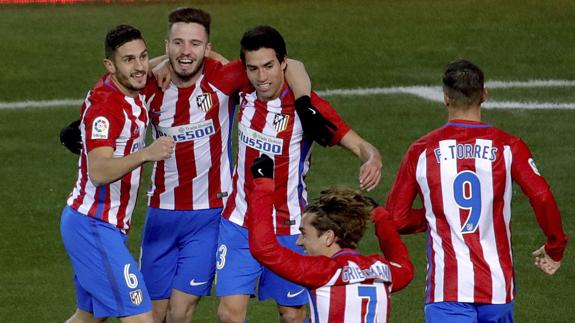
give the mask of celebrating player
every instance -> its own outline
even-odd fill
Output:
[[[140,185],[141,165],[148,161],[156,161],[168,158],[173,153],[174,143],[171,138],[160,138],[144,149],[144,141],[148,117],[143,103],[144,97],[137,92],[146,86],[148,67],[148,54],[144,40],[140,32],[131,26],[119,25],[106,35],[104,64],[108,71],[89,93],[82,107],[80,127],[83,148],[79,161],[78,179],[62,213],[61,222],[61,232],[64,244],[73,266],[78,309],[67,322],[91,322],[109,317],[120,317],[122,322],[153,322],[150,298],[136,263],[125,245]]]
[[[309,170],[312,138],[322,141],[318,136],[324,136],[323,142],[330,145],[339,144],[356,154],[363,162],[360,171],[360,183],[363,188],[371,189],[378,184],[381,174],[381,159],[377,149],[360,137],[343,122],[329,104],[314,93],[300,108],[296,114],[294,94],[285,82],[284,73],[286,66],[286,48],[284,40],[278,31],[268,26],[259,26],[245,33],[241,41],[241,58],[245,66],[252,88],[241,93],[238,133],[239,145],[233,181],[233,189],[224,209],[218,248],[217,271],[218,276],[217,295],[221,298],[217,316],[224,322],[243,322],[246,316],[249,297],[255,294],[256,282],[259,276],[259,299],[273,298],[278,305],[281,320],[287,322],[300,322],[304,320],[307,300],[304,288],[277,276],[263,267],[250,255],[245,218],[247,210],[246,195],[254,188],[248,166],[261,154],[269,154],[275,160],[275,181],[273,214],[275,230],[281,243],[294,250],[304,251],[294,243],[298,239],[302,211],[305,206],[307,197],[304,179]],[[330,127],[321,131],[312,131],[304,133],[302,117],[311,119],[316,128]],[[309,112],[300,114],[301,107]]]
[[[279,244],[274,235],[273,215],[274,195],[274,183],[273,179],[274,163],[267,155],[263,155],[254,161],[251,168],[254,180],[254,187],[249,195],[249,209],[247,219],[249,231],[249,241],[250,251],[259,262],[282,277],[306,287],[309,291],[312,322],[388,322],[390,305],[390,293],[403,289],[413,279],[413,268],[406,248],[400,239],[386,210],[382,208],[373,209],[372,217],[381,250],[385,256],[377,254],[366,256],[360,254],[356,250],[366,228],[366,224],[374,205],[370,200],[350,189],[334,188],[323,191],[317,201],[309,205],[305,209],[297,244],[305,249],[308,256],[301,255]]]
[[[476,65],[464,60],[458,60],[447,65],[443,75],[444,102],[448,112],[448,123],[443,127],[431,132],[411,145],[403,160],[396,179],[388,198],[386,206],[401,233],[428,232],[428,264],[425,315],[428,322],[512,322],[515,291],[511,243],[511,217],[512,181],[516,182],[528,197],[540,226],[547,237],[545,245],[535,252],[536,265],[547,274],[553,274],[559,267],[568,238],[563,231],[559,211],[549,186],[538,170],[529,149],[521,139],[481,122],[481,104],[487,97],[483,73]],[[412,203],[418,192],[423,201],[424,210],[411,210]]]

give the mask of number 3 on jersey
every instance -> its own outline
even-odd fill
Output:
[[[476,231],[481,213],[482,208],[481,201],[481,184],[478,176],[473,171],[462,171],[454,178],[453,187],[454,198],[457,205],[461,209],[469,210],[469,215],[467,219],[464,223],[461,230],[461,234],[473,233]]]

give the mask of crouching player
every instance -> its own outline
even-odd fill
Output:
[[[390,293],[403,289],[413,279],[413,266],[409,258],[408,252],[383,208],[375,208],[372,201],[351,189],[341,188],[333,188],[323,191],[317,201],[307,206],[304,212],[298,245],[302,246],[308,255],[301,255],[282,246],[277,242],[274,232],[272,215],[273,205],[273,161],[265,154],[254,161],[251,167],[255,186],[249,197],[249,206],[247,219],[248,225],[250,251],[257,260],[269,269],[284,278],[308,288],[309,292],[312,322],[387,322],[390,308]],[[364,233],[370,212],[383,254],[361,255],[356,249]]]

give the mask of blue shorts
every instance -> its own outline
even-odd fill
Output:
[[[86,216],[67,206],[63,210],[61,218],[61,235],[74,270],[74,284],[76,289],[77,307],[82,310],[93,314],[95,318],[132,316],[152,311],[151,300],[138,267],[126,245],[127,236],[114,226],[103,221]]]
[[[464,323],[513,323],[514,301],[506,304],[481,304],[457,302],[438,302],[425,305],[425,317],[427,323],[447,323],[451,322]]]
[[[222,208],[191,211],[166,210],[154,208],[148,208],[145,226],[143,232],[141,254],[141,269],[152,300],[169,299],[173,289],[196,296],[202,296],[209,295],[214,277],[218,234]]]
[[[218,297],[233,295],[255,295],[257,281],[259,276],[258,296],[261,301],[272,297],[279,306],[300,306],[308,303],[308,294],[305,288],[282,278],[264,267],[254,259],[249,250],[248,234],[247,229],[225,219],[221,219],[217,259],[217,275],[216,292]],[[302,254],[304,253],[302,248],[296,245],[297,235],[290,236],[277,236],[279,243],[288,248]]]

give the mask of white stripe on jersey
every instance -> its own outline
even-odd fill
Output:
[[[416,169],[416,178],[422,192],[424,207],[426,211],[426,218],[430,228],[431,244],[432,244],[429,248],[433,247],[433,263],[436,268],[433,268],[434,274],[434,294],[431,296],[435,302],[439,302],[443,301],[444,262],[445,258],[443,247],[443,242],[441,238],[438,234],[437,223],[437,218],[433,212],[430,193],[427,176],[427,166],[426,149],[419,156]],[[430,288],[431,286],[429,281],[426,288]],[[431,258],[428,262],[428,271],[430,270],[429,265]],[[429,280],[432,277],[428,277]]]
[[[315,315],[316,310],[319,323],[320,322],[327,322],[329,317],[330,310],[331,294],[331,288],[336,282],[340,276],[342,270],[340,267],[335,273],[329,281],[323,286],[315,290],[316,296],[316,306],[310,306],[311,312],[311,317],[313,322]],[[310,304],[314,304],[312,300],[310,295]],[[317,321],[313,323],[318,323]]]
[[[510,232],[511,215],[512,187],[512,176],[511,167],[513,160],[512,156],[513,156],[510,146],[505,145],[503,154],[505,163],[506,175],[505,179],[504,204],[503,213],[507,235],[508,238],[506,242],[507,242],[509,253],[509,259],[513,262],[512,250],[511,245],[511,230]],[[514,278],[509,281],[511,285],[509,290],[514,291]],[[513,297],[513,292],[511,292],[511,297]]]

